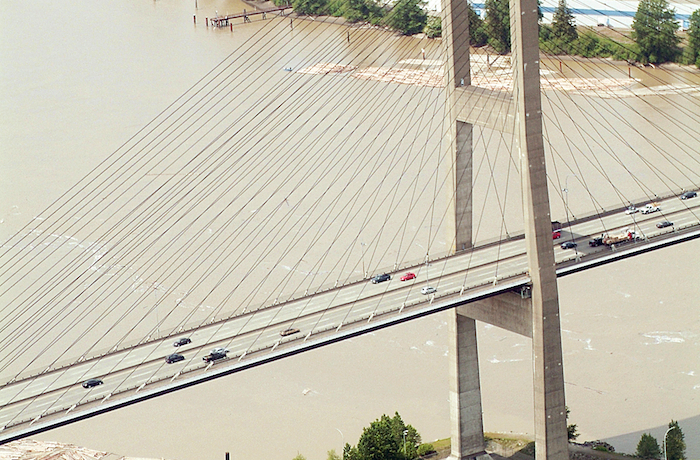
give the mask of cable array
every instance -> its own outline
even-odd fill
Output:
[[[395,35],[369,27],[350,27],[331,19],[297,20],[292,31],[285,18],[266,21],[235,51],[4,244],[0,256],[1,337],[0,368],[3,383],[48,369],[250,312],[269,312],[268,328],[282,310],[281,302],[402,266],[429,261],[452,251],[455,235],[446,235],[455,196],[449,194],[451,180],[464,181],[448,144],[444,88],[429,82],[442,79],[443,50],[437,41]],[[634,68],[643,77],[632,80],[613,62],[546,55],[542,59],[543,132],[548,161],[552,217],[568,220],[589,213],[601,219],[605,211],[700,187],[698,92],[654,87],[672,80],[665,69]],[[473,240],[505,242],[523,229],[515,126],[501,130],[474,125],[472,139]],[[476,52],[471,65],[472,84],[488,86],[488,92],[472,94],[473,118],[488,118],[514,110],[508,96],[491,103],[487,96],[512,90],[512,71],[507,59]],[[676,71],[673,75],[691,87],[700,85],[698,75]],[[254,332],[253,346],[267,331],[267,327]],[[130,356],[127,352],[111,369],[116,369]],[[88,377],[97,362],[76,379]],[[305,314],[304,307],[292,315],[297,319]],[[417,59],[425,48],[430,59]],[[244,322],[236,335],[248,333]]]

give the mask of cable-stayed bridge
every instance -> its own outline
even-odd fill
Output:
[[[4,386],[0,391],[4,407],[2,423],[10,425],[16,413],[24,415],[17,437],[41,430],[41,424],[33,428],[43,415],[49,425],[84,418],[86,414],[75,408],[85,404],[88,413],[99,413],[278,359],[357,335],[474,301],[509,292],[527,296],[529,280],[522,238],[499,247],[493,245],[474,252],[436,260],[425,266],[411,267],[419,276],[413,281],[401,282],[396,274],[391,282],[375,286],[366,280],[350,282],[346,286],[326,289],[275,305],[266,306],[207,324],[165,332],[159,337],[153,337],[141,343],[80,358],[74,362],[61,363]],[[654,219],[646,219],[638,224],[649,232],[649,240],[631,243],[612,252],[609,248],[585,249],[577,256],[563,250],[557,250],[559,277],[700,236],[696,217],[681,208],[672,214],[683,230],[654,232]],[[164,364],[163,357],[173,353],[173,341],[184,335],[194,341],[177,351],[188,357],[185,361],[171,365]],[[229,349],[228,357],[216,363],[204,363],[201,358],[214,346]],[[78,383],[90,375],[101,377],[106,383],[87,393]],[[435,275],[433,284],[439,290],[429,296],[422,295],[423,277],[430,279],[431,272]],[[461,269],[466,258],[479,259],[468,272]],[[300,331],[289,337],[283,337],[278,333],[292,326]],[[494,266],[498,262],[502,274],[494,279]],[[587,224],[571,226],[574,232]],[[586,238],[586,234],[575,233],[578,238]],[[526,330],[513,330],[526,335]],[[478,310],[473,314],[479,319]]]
[[[426,84],[399,85],[400,78],[430,78],[432,64],[405,62],[400,50],[379,65],[380,71],[352,77],[354,56],[339,46],[338,55],[328,58],[329,48],[316,49],[290,73],[279,72],[279,61],[268,66],[276,71],[272,79],[251,55],[234,56],[116,153],[112,160],[69,193],[6,246],[3,280],[7,305],[23,305],[5,319],[3,336],[8,338],[2,373],[18,381],[2,388],[9,399],[4,408],[19,428],[40,429],[55,414],[81,417],[79,400],[98,411],[120,405],[118,393],[144,398],[167,387],[188,384],[193,374],[177,373],[188,366],[203,379],[245,366],[440,309],[528,284],[522,232],[518,164],[512,138],[486,126],[473,145],[484,145],[480,169],[475,166],[474,201],[476,251],[445,258],[454,242],[445,241],[447,182],[452,161],[441,153],[443,92]],[[545,101],[545,127],[557,126],[559,131],[546,137],[553,157],[582,159],[597,175],[567,158],[558,163],[564,172],[549,177],[559,201],[554,217],[564,222],[563,241],[575,235],[581,250],[555,250],[558,261],[580,257],[581,265],[602,256],[615,258],[694,235],[694,200],[679,201],[680,192],[697,184],[692,137],[698,122],[691,117],[680,122],[660,114],[674,98],[693,102],[692,87],[653,94],[661,108],[646,100],[604,102],[611,93],[628,90],[607,81],[608,87],[553,93]],[[585,248],[590,237],[631,227],[646,240],[617,248]],[[188,361],[167,366],[162,358],[183,331],[197,339],[184,353]],[[416,282],[370,285],[367,275],[402,269],[418,273]],[[219,344],[230,349],[229,359],[203,370],[201,356]],[[662,211],[648,216],[623,214],[625,206],[658,200]],[[603,136],[578,132],[597,115],[600,131],[608,130],[616,146]],[[508,69],[492,62],[492,82],[508,88]],[[358,60],[379,47],[357,34]],[[245,92],[249,74],[270,79],[259,91]],[[106,384],[86,392],[78,383],[97,374]],[[591,202],[586,219],[572,213],[573,201]],[[651,146],[651,155],[666,162],[665,167],[642,155],[637,142]],[[299,335],[282,339],[278,332],[289,325],[300,328]],[[473,104],[495,114],[510,112],[509,108],[479,105],[486,97]],[[424,281],[439,289],[434,297],[419,294]],[[673,229],[656,230],[660,215],[674,222]],[[586,91],[594,92],[595,103],[580,109]],[[650,117],[655,116],[648,129],[628,120]],[[626,126],[606,127],[606,113]],[[340,67],[316,66],[322,57]],[[200,341],[192,326],[211,336]],[[170,334],[161,348],[153,348],[160,337]],[[295,51],[283,48],[269,52],[287,55]],[[139,342],[147,342],[129,352],[121,351]],[[19,379],[42,372],[30,383]],[[304,298],[287,304],[294,292]],[[408,43],[404,55],[417,55]],[[106,369],[115,369],[116,383]],[[461,267],[448,269],[451,259]],[[349,118],[353,110],[363,119]]]

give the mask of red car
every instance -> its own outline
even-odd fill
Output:
[[[415,279],[416,277],[415,273],[409,272],[408,272],[401,276],[401,281],[405,281]]]
[[[557,239],[561,237],[561,232],[559,231],[553,231],[552,233],[552,237],[553,239]]]

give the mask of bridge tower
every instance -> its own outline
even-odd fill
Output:
[[[445,138],[452,161],[452,187],[449,198],[454,236],[453,250],[460,251],[472,247],[472,141],[473,125],[478,124],[492,129],[515,130],[520,159],[525,231],[529,270],[532,285],[530,290],[502,295],[453,309],[450,327],[450,390],[452,458],[460,460],[486,456],[483,438],[483,426],[475,320],[483,321],[532,338],[536,457],[540,460],[568,460],[568,449],[559,310],[543,143],[539,73],[538,22],[538,0],[510,0],[512,56],[514,81],[513,96],[491,92],[471,86],[467,0],[442,0],[442,37],[445,54],[446,131]],[[505,108],[494,115],[491,109],[497,106]]]

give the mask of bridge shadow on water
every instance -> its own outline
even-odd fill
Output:
[[[602,440],[609,443],[615,447],[616,451],[628,454],[634,454],[638,443],[643,433],[648,433],[656,438],[663,452],[663,436],[668,428],[667,424],[662,425],[603,439]],[[684,419],[678,420],[679,426],[683,432],[686,445],[686,458],[691,459],[700,458],[700,415]],[[606,414],[601,414],[602,418]]]

